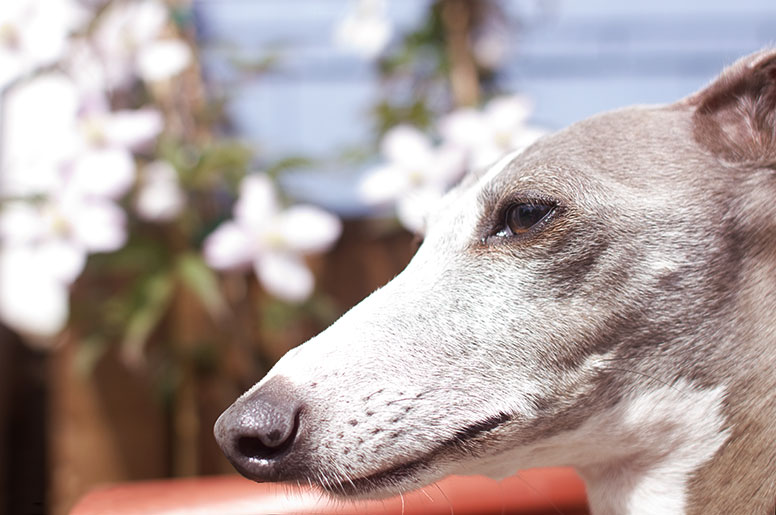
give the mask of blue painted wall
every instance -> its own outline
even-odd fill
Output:
[[[736,58],[776,42],[776,3],[771,0],[710,0],[631,2],[609,0],[503,1],[511,18],[520,21],[521,29],[512,37],[505,67],[505,84],[510,90],[526,92],[535,100],[534,122],[549,128],[559,128],[597,112],[629,104],[670,102],[695,91]],[[212,84],[228,91],[230,113],[238,133],[254,144],[261,156],[281,156],[290,152],[323,155],[371,138],[365,113],[376,99],[375,78],[371,64],[341,51],[332,44],[331,31],[350,4],[345,0],[196,0],[204,53]],[[357,169],[295,175],[286,179],[291,195],[316,201],[346,214],[362,212],[351,191]],[[277,48],[278,72],[250,79],[238,78],[231,63],[236,55],[251,59],[264,56],[269,48]],[[391,18],[399,31],[416,25],[429,0],[389,0]]]

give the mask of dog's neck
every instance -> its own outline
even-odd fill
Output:
[[[592,512],[598,514],[684,513],[687,508],[692,473],[711,460],[729,437],[723,414],[725,390],[721,387],[711,389],[699,388],[683,380],[672,384],[655,383],[647,390],[633,394],[587,421],[571,432],[555,435],[552,448],[560,453],[556,457],[536,455],[537,462],[557,461],[557,464],[575,466],[586,482]]]
[[[776,501],[776,406],[771,393],[776,390],[776,367],[772,350],[776,344],[776,244],[766,243],[758,252],[743,260],[741,289],[726,311],[730,319],[721,322],[716,334],[719,341],[707,348],[709,362],[716,365],[699,373],[697,385],[682,381],[664,385],[657,383],[654,389],[637,394],[608,411],[597,421],[581,428],[587,438],[600,443],[586,450],[594,459],[573,463],[586,481],[591,509],[595,514],[706,513],[775,513]],[[618,434],[610,434],[616,426]]]
[[[727,512],[732,513],[775,513],[776,507],[776,404],[773,400],[773,393],[776,389],[776,361],[773,350],[776,346],[776,240],[771,234],[769,239],[763,239],[763,247],[749,259],[742,272],[746,276],[734,309],[736,333],[732,345],[717,348],[719,363],[726,363],[726,367],[718,366],[717,373],[724,377],[729,386],[725,404],[725,413],[731,434],[729,440],[710,462],[695,473],[691,482],[689,513]]]

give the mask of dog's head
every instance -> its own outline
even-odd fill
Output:
[[[527,466],[593,463],[597,457],[584,450],[585,426],[596,413],[616,414],[619,405],[649,389],[657,406],[669,396],[661,388],[693,384],[684,391],[710,391],[672,409],[707,408],[711,437],[722,432],[718,368],[729,366],[712,344],[728,335],[734,316],[729,311],[766,248],[763,237],[776,231],[774,212],[776,148],[776,54],[766,52],[742,60],[706,89],[673,105],[628,108],[597,116],[546,137],[518,155],[509,155],[483,172],[471,173],[429,213],[424,243],[405,270],[315,338],[288,353],[264,379],[234,403],[217,422],[215,432],[222,449],[240,472],[253,479],[311,481],[330,491],[344,495],[379,496],[412,489],[452,473],[481,472],[502,476]],[[706,461],[725,439],[713,440],[712,446],[699,455]],[[650,420],[627,421],[621,410],[624,432]]]

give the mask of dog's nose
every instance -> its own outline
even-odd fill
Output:
[[[273,378],[253,392],[237,401],[220,416],[214,427],[214,433],[218,443],[230,461],[240,473],[254,480],[278,480],[282,472],[277,465],[290,451],[298,435],[301,422],[301,403],[296,396],[292,394],[287,381],[281,378]]]

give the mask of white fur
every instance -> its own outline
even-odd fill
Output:
[[[550,459],[559,463],[576,466],[586,481],[591,508],[595,514],[679,514],[685,511],[687,485],[693,473],[712,458],[730,436],[722,410],[725,390],[722,386],[711,389],[694,388],[689,382],[682,380],[673,385],[663,385],[632,396],[612,408],[590,419],[575,431],[564,433],[552,439],[554,459],[541,450],[529,457],[545,463]]]
[[[492,458],[463,465],[473,472],[499,479],[510,476],[520,469],[544,466],[574,466],[586,481],[591,511],[597,515],[635,515],[680,514],[685,512],[687,485],[693,473],[710,460],[730,436],[722,411],[725,389],[721,387],[710,389],[695,388],[685,380],[675,384],[659,386],[631,396],[610,409],[596,414],[575,430],[565,431],[524,448],[519,448]]]

